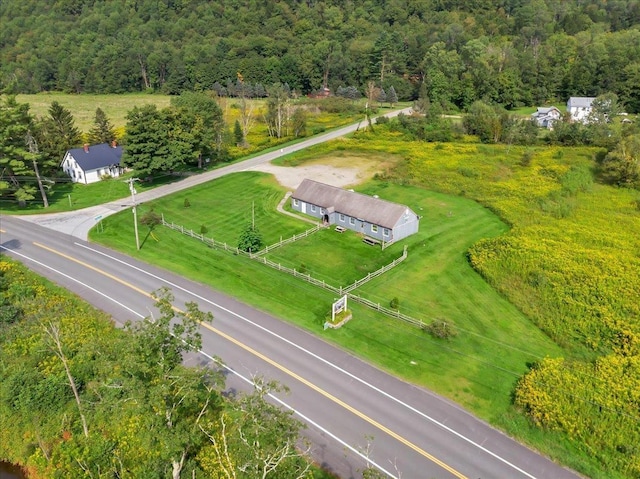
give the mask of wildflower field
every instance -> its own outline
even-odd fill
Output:
[[[389,153],[403,158],[396,166],[379,174],[379,179],[465,197],[477,201],[499,215],[512,228],[502,235],[477,241],[468,251],[468,261],[489,283],[525,314],[545,333],[563,348],[563,357],[549,358],[536,362],[517,384],[514,396],[516,406],[541,428],[561,432],[583,453],[596,458],[610,477],[640,477],[640,271],[640,192],[611,187],[598,183],[594,158],[597,150],[590,148],[571,148],[498,146],[469,143],[432,144],[403,141],[399,133],[385,132],[379,128],[374,135],[360,135],[322,147],[309,156],[326,155],[332,148]],[[297,157],[292,162],[302,162],[305,158]]]

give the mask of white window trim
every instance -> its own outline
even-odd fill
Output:
[[[339,214],[339,221],[341,222],[345,222],[345,215],[343,214]]]
[[[349,224],[351,225],[355,225],[355,218],[351,217],[349,219]]]
[[[316,210],[316,206],[315,205],[311,205],[310,207],[310,211],[313,212],[317,211]]]
[[[295,206],[299,206],[299,200],[297,199],[293,199],[293,205]]]
[[[378,225],[372,224],[371,226],[371,230],[373,233],[377,233],[378,231]]]

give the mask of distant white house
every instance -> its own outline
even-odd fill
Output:
[[[117,177],[121,175],[123,169],[120,164],[122,153],[122,147],[117,145],[115,141],[110,144],[84,145],[84,147],[71,149],[66,152],[61,164],[63,171],[70,176],[73,182],[88,184],[96,182],[100,180],[105,176]]]
[[[532,119],[536,122],[538,126],[543,127],[549,129],[553,129],[553,124],[560,119],[562,114],[558,108],[554,106],[549,107],[538,107],[536,112],[531,115]]]
[[[589,116],[592,110],[592,104],[596,97],[570,97],[567,103],[567,112],[569,112],[571,120],[585,124],[589,122]]]

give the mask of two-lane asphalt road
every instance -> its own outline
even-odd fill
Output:
[[[306,434],[312,441],[314,459],[343,478],[359,477],[367,461],[395,478],[542,478],[565,479],[578,477],[495,430],[449,401],[422,389],[401,381],[299,329],[194,282],[140,262],[132,258],[20,219],[4,216],[0,222],[0,250],[24,263],[33,270],[73,291],[121,322],[149,315],[152,302],[148,293],[167,285],[175,295],[178,308],[188,301],[196,301],[202,310],[211,311],[215,317],[213,324],[203,326],[203,349],[196,361],[205,362],[216,356],[222,358],[231,372],[228,382],[229,387],[242,387],[243,382],[256,375],[276,380],[290,388],[290,394],[275,394],[273,399],[294,411],[308,426]]]

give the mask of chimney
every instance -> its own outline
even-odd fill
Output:
[[[111,147],[114,148],[118,147],[117,146],[117,142],[118,141],[114,140],[111,143]]]
[[[87,143],[85,143],[83,148],[84,148],[85,153],[88,153],[89,151],[89,144]]]

